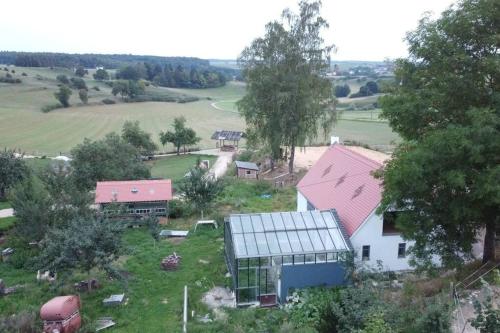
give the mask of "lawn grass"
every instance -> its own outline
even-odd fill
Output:
[[[198,158],[201,160],[209,160],[211,167],[215,162],[218,156],[211,155],[207,155],[187,154],[185,155],[162,157],[147,163],[151,166],[151,173],[152,177],[163,178],[171,179],[174,183],[177,181],[181,180],[190,168],[196,165]]]
[[[14,225],[16,221],[16,218],[13,216],[10,217],[0,218],[0,232],[3,232],[8,230],[12,228]]]
[[[225,277],[227,270],[223,255],[223,229],[199,228],[195,234],[193,228],[197,215],[190,218],[171,220],[165,228],[178,229],[190,228],[191,232],[184,241],[162,240],[153,245],[153,240],[146,228],[127,229],[123,237],[127,251],[114,265],[129,277],[126,281],[110,280],[99,271],[92,274],[101,280],[102,287],[90,293],[81,293],[82,307],[81,312],[85,323],[90,323],[103,316],[111,316],[118,325],[109,332],[181,332],[182,321],[183,287],[188,285],[189,303],[189,312],[194,311],[202,316],[210,311],[201,301],[202,294],[215,286],[230,286],[231,280]],[[5,316],[25,310],[37,312],[42,304],[56,295],[75,294],[71,284],[87,276],[79,274],[69,278],[58,277],[58,284],[50,285],[46,282],[36,282],[36,272],[28,268],[14,268],[12,264],[16,262],[15,256],[21,251],[16,251],[11,264],[7,263],[0,265],[0,275],[7,286],[24,285],[14,294],[5,297],[0,304],[0,315]],[[259,181],[246,181],[229,178],[224,192],[217,200],[211,215],[221,221],[220,215],[232,212],[249,212],[283,210],[293,209],[295,202],[295,188],[275,190],[267,183]],[[245,329],[263,327],[260,318],[267,318],[274,313],[281,314],[281,310],[253,309],[226,310],[229,316],[227,323],[200,324],[189,318],[189,332],[224,332],[249,331]],[[174,252],[183,257],[179,269],[167,272],[160,269],[160,259]],[[116,293],[125,293],[129,300],[126,305],[114,308],[102,306],[102,299]],[[270,199],[261,199],[260,194],[273,194]],[[210,264],[199,263],[200,258]]]
[[[0,201],[0,210],[4,209],[11,208],[11,206],[10,202],[6,201]]]

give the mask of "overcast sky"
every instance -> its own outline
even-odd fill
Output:
[[[0,24],[0,50],[25,51],[43,51],[81,53],[119,53],[170,56],[190,56],[214,59],[235,59],[246,45],[259,36],[263,35],[265,23],[278,18],[285,7],[296,8],[296,0],[90,0],[80,1],[68,0],[4,0],[2,4]],[[423,13],[429,10],[437,15],[456,1],[448,0],[323,0],[322,16],[331,24],[324,37],[327,41],[336,45],[338,50],[332,58],[338,60],[382,60],[387,57],[394,58],[406,55],[406,45],[403,40],[406,32],[415,28]]]

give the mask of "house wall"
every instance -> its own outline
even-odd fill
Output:
[[[382,235],[383,227],[383,218],[374,211],[370,215],[355,233],[350,238],[355,254],[355,260],[356,264],[367,267],[375,268],[379,267],[377,261],[381,260],[384,270],[398,271],[399,270],[408,270],[412,269],[408,262],[409,258],[408,254],[405,258],[398,258],[398,249],[399,243],[406,243],[406,250],[408,251],[409,247],[413,245],[413,241],[404,241],[400,235]],[[361,257],[362,255],[362,246],[370,245],[370,260],[363,261]]]
[[[256,179],[258,178],[256,170],[252,170],[241,168],[237,168],[237,174],[238,178]],[[247,171],[249,171],[249,174],[247,174]]]
[[[281,271],[280,296],[280,302],[284,303],[291,288],[303,288],[317,286],[335,286],[344,285],[348,282],[345,279],[345,268],[341,262],[337,262],[333,263],[322,263],[298,265],[282,265]]]
[[[303,212],[308,210],[308,202],[306,198],[302,194],[298,189],[297,192],[297,211],[299,212]]]

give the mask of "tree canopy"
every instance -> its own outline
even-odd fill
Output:
[[[16,152],[13,150],[4,149],[3,151],[0,151],[0,200],[4,200],[6,196],[8,190],[12,187],[17,183],[28,177],[30,173],[28,167],[25,162],[20,155],[16,155]]]
[[[115,133],[109,133],[104,139],[93,141],[87,139],[81,144],[72,149],[71,154],[73,158],[71,165],[73,170],[73,177],[78,188],[87,189],[91,189],[95,188],[96,182],[106,180],[129,180],[150,178],[150,169],[141,161],[141,155],[138,149],[124,140]]]
[[[267,23],[265,36],[254,40],[241,54],[238,60],[247,83],[246,94],[238,103],[238,108],[245,118],[247,125],[247,134],[270,147],[273,160],[279,158],[281,145],[290,147],[289,170],[293,172],[295,146],[305,145],[307,141],[317,138],[320,128],[326,136],[336,119],[332,83],[322,75],[329,67],[329,56],[334,46],[326,46],[320,33],[329,25],[320,15],[321,2],[300,1],[298,15],[285,9],[280,21]]]
[[[55,98],[65,107],[69,107],[70,106],[69,99],[72,94],[72,90],[68,87],[65,85],[61,85],[59,89],[60,90],[55,93],[54,94]]]
[[[147,156],[152,155],[157,148],[156,144],[151,140],[151,134],[146,132],[141,129],[139,125],[139,121],[132,122],[130,121],[126,121],[123,126],[122,131],[122,139],[130,144],[139,150],[142,155]]]
[[[101,81],[102,80],[107,80],[109,79],[109,75],[107,71],[103,69],[97,69],[96,73],[94,74],[93,75],[94,79],[97,80]]]
[[[193,145],[202,140],[196,136],[196,132],[192,128],[186,127],[186,119],[182,116],[180,117],[174,118],[173,131],[161,132],[159,134],[162,145],[169,143],[172,143],[175,147],[178,156],[180,153],[180,147],[188,145]]]
[[[389,120],[391,127],[405,139],[398,148],[382,174],[384,187],[381,211],[389,208],[403,211],[398,220],[405,237],[417,240],[412,253],[423,263],[428,263],[433,254],[440,255],[445,265],[457,264],[470,254],[472,247],[481,233],[485,231],[483,261],[495,259],[495,230],[500,218],[500,87],[499,47],[497,38],[499,29],[500,5],[496,0],[462,0],[454,7],[444,12],[440,18],[434,21],[427,17],[423,18],[416,30],[408,34],[409,58],[397,60],[396,78],[400,83],[391,95],[381,98],[382,116]]]

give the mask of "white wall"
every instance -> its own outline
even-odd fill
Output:
[[[302,194],[301,194],[299,190],[297,190],[297,211],[300,212],[307,211],[307,205],[308,207],[307,200]]]
[[[377,215],[374,210],[361,227],[352,235],[350,239],[356,255],[355,260],[356,264],[363,265],[367,267],[377,268],[377,260],[382,261],[383,269],[395,271],[402,270],[407,270],[414,269],[408,264],[409,255],[404,258],[398,258],[398,247],[399,243],[406,243],[406,247],[407,253],[410,246],[414,245],[413,241],[404,241],[400,235],[390,235],[382,236],[383,224],[383,220],[381,215]],[[362,251],[362,246],[370,245],[370,260],[361,261]]]

